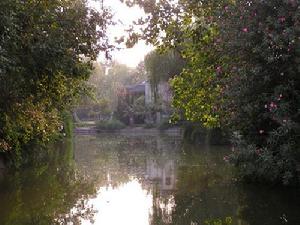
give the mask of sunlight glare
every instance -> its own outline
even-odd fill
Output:
[[[114,20],[118,23],[109,27],[108,32],[109,38],[111,42],[114,42],[115,38],[119,38],[127,35],[126,31],[132,23],[141,17],[145,15],[143,10],[136,6],[134,7],[128,7],[119,0],[104,0],[103,2],[104,6],[108,7],[111,9],[114,16]],[[130,67],[136,67],[140,61],[144,60],[144,56],[152,50],[154,46],[146,45],[144,41],[140,41],[140,42],[133,47],[134,48],[127,49],[124,44],[118,47],[122,48],[114,52],[112,55],[113,60],[117,61]],[[89,0],[89,5],[97,9],[100,9],[101,5],[100,1],[94,0]]]
[[[118,225],[122,224],[139,225],[150,225],[150,212],[152,208],[152,195],[145,190],[143,190],[142,186],[137,180],[133,180],[114,189],[112,186],[105,187],[101,187],[98,192],[96,198],[90,200],[89,202],[97,212],[94,218],[94,224],[98,225]],[[81,222],[84,225],[91,225],[90,221],[85,220]]]

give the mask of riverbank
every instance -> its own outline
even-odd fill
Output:
[[[110,130],[100,129],[95,126],[83,126],[81,127],[76,127],[74,128],[74,132],[75,134],[84,135],[102,133],[117,133],[130,135],[139,134],[139,135],[144,134],[151,134],[164,133],[178,135],[182,135],[184,130],[180,127],[174,127],[162,130],[161,130],[157,128],[147,128],[139,126],[127,127],[126,127],[122,129],[114,130]]]

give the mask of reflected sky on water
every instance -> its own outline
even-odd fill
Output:
[[[100,224],[114,225],[121,224],[144,225],[149,225],[150,217],[149,213],[151,212],[152,204],[152,195],[142,188],[142,185],[136,180],[133,180],[114,188],[111,186],[105,187],[101,187],[97,193],[97,197],[89,201],[89,204],[93,205],[94,209],[98,212],[94,218],[94,224]],[[82,224],[86,225],[93,224],[87,220],[83,220]]]
[[[173,193],[175,189],[176,177],[175,165],[181,144],[181,139],[177,136],[169,137],[171,136],[159,137],[157,135],[140,138],[140,136],[124,136],[114,137],[113,140],[111,135],[102,136],[101,143],[97,137],[84,136],[80,136],[75,143],[75,158],[78,166],[83,173],[95,181],[99,185],[96,197],[89,200],[90,207],[97,211],[92,221],[86,220],[82,220],[82,224],[103,224],[112,225],[116,224],[151,225],[156,212],[154,212],[154,205],[160,209],[163,215],[162,220],[169,224],[172,210],[175,205]],[[88,153],[82,157],[81,152],[83,141],[87,141],[95,146],[95,148],[89,148]],[[164,197],[160,196],[162,193]]]
[[[257,185],[241,184],[236,181],[233,169],[223,161],[223,157],[229,153],[229,147],[192,145],[183,142],[180,136],[157,133],[149,134],[103,134],[96,136],[75,136],[73,142],[56,147],[58,152],[54,159],[46,161],[18,173],[4,176],[0,179],[0,225],[46,224],[123,225],[192,225],[213,224],[219,220],[231,220],[233,225],[279,225],[283,224],[296,225],[300,224],[300,191],[296,188],[283,188]]]

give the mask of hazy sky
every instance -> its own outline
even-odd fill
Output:
[[[129,8],[124,4],[119,1],[121,0],[103,0],[105,6],[110,7],[114,16],[114,20],[119,24],[111,27],[108,32],[111,41],[114,41],[114,37],[119,37],[126,34],[125,29],[129,27],[130,24],[135,20],[141,17],[144,13],[140,8],[136,7]],[[131,67],[135,67],[139,62],[143,60],[145,55],[152,50],[152,46],[148,46],[143,42],[139,42],[136,46],[130,49],[126,49],[125,45],[121,50],[120,50],[113,53],[113,59],[119,62],[127,65]],[[94,7],[99,9],[101,0],[89,0],[89,4]]]

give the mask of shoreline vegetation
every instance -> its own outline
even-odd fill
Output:
[[[182,123],[184,128],[183,136],[187,140],[197,143],[207,142],[213,144],[232,143],[232,151],[223,158],[236,169],[238,177],[248,182],[287,185],[299,184],[300,168],[300,25],[300,1],[290,0],[238,0],[178,1],[175,5],[173,0],[156,1],[132,0],[122,1],[130,7],[138,5],[146,14],[137,21],[124,37],[112,44],[107,29],[115,24],[111,12],[103,6],[100,10],[92,9],[86,0],[30,0],[1,0],[0,7],[0,166],[18,169],[39,159],[45,154],[57,154],[48,151],[46,146],[64,138],[72,138],[73,130],[80,132],[127,130],[126,125],[146,123],[142,129],[168,130],[171,126],[169,121]],[[132,47],[141,40],[153,45],[155,49],[146,55],[144,60],[134,69],[116,62],[106,63],[96,62],[102,54],[109,60],[112,51],[118,48],[117,43]],[[92,123],[77,123],[76,128],[72,127],[76,108],[78,115],[100,122]]]
[[[95,135],[101,133],[117,133],[124,134],[128,133],[132,134],[136,133],[141,134],[147,134],[151,133],[155,134],[160,133],[171,133],[180,135],[183,139],[183,141],[195,144],[199,144],[222,145],[227,146],[231,145],[229,135],[225,133],[220,129],[208,129],[192,123],[186,123],[182,125],[177,125],[171,124],[168,126],[159,124],[157,125],[151,124],[151,126],[148,124],[143,124],[128,126],[119,122],[120,123],[113,122],[112,125],[107,125],[107,121],[99,127],[99,123],[92,121],[85,121],[87,122],[74,123],[74,134],[81,135],[88,135],[90,134]],[[120,124],[117,126],[114,124]]]
[[[17,169],[28,163],[34,155],[41,155],[45,146],[62,137],[71,135],[70,123],[65,123],[65,112],[70,111],[81,97],[90,93],[91,89],[86,83],[93,69],[92,62],[96,60],[99,54],[108,54],[112,47],[108,42],[106,32],[107,26],[111,20],[111,14],[104,9],[99,11],[89,8],[85,0],[39,1],[41,0],[23,1],[0,0],[0,119],[0,154],[8,167]]]
[[[213,128],[218,127],[229,132],[233,145],[232,152],[223,159],[235,167],[240,178],[249,182],[288,185],[299,184],[300,147],[300,115],[299,111],[300,99],[300,62],[300,43],[299,14],[300,2],[292,0],[274,0],[258,1],[237,0],[179,1],[177,5],[170,0],[156,2],[152,4],[141,0],[127,2],[141,6],[147,15],[137,23],[145,27],[131,36],[138,36],[154,45],[158,52],[167,52],[174,49],[186,62],[181,73],[171,77],[170,82],[173,93],[173,99],[172,104],[175,109],[173,120],[185,120],[197,123],[204,127]]]

